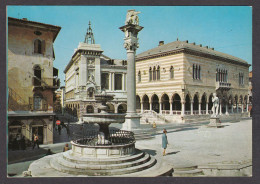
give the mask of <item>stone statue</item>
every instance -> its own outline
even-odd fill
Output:
[[[218,113],[219,105],[219,99],[216,95],[216,93],[213,93],[212,102],[213,104],[212,109],[213,113],[212,117],[217,117]]]
[[[134,10],[128,10],[126,17],[125,25],[131,24],[135,25],[139,25],[139,19],[138,14],[142,12],[137,12]]]

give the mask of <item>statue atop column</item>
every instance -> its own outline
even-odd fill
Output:
[[[138,14],[142,12],[137,12],[134,10],[128,10],[126,17],[125,25],[131,24],[135,25],[139,25],[139,19]]]
[[[216,95],[216,93],[213,93],[212,102],[213,104],[212,109],[213,113],[212,117],[217,117],[218,115],[219,103],[219,99]]]

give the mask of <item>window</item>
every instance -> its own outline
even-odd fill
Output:
[[[122,74],[115,74],[115,81],[114,79],[115,83],[115,90],[122,90]]]
[[[34,53],[43,54],[43,53],[45,50],[45,41],[42,41],[38,39],[37,38],[34,42]]]
[[[160,80],[160,66],[158,66],[157,69],[157,80]]]
[[[109,89],[109,74],[107,73],[102,73],[101,78],[101,89],[107,89],[105,90]]]
[[[93,98],[94,96],[94,87],[93,89],[92,87],[88,89],[87,94],[89,98]]]
[[[139,71],[138,74],[138,82],[141,82],[141,71]]]
[[[199,79],[200,81],[201,77],[201,69],[200,65],[194,64],[193,65],[193,76],[192,74],[194,80],[195,79]]]
[[[153,70],[153,79],[155,82],[156,78],[156,69],[154,65]]]
[[[239,85],[244,85],[244,73],[240,72],[239,75]]]
[[[228,82],[228,71],[225,69],[217,69],[216,72],[216,82]]]
[[[152,81],[152,68],[150,66],[149,73],[149,81]]]
[[[41,69],[39,65],[35,65],[34,67],[34,71],[33,84],[35,86],[41,86]]]
[[[38,110],[46,110],[48,109],[47,100],[43,98],[42,94],[38,93],[36,94],[34,94],[34,96],[29,98],[29,102],[30,108],[32,110],[40,111]]]
[[[170,71],[170,79],[173,79],[174,77],[174,70],[173,66],[171,66]]]

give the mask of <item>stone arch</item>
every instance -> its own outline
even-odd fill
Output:
[[[166,93],[164,93],[161,98],[162,108],[162,110],[170,110],[170,106],[169,97]]]
[[[191,109],[191,97],[189,93],[187,95],[186,93],[185,100],[185,111],[190,111]]]
[[[158,113],[159,113],[159,97],[155,94],[153,94],[151,98],[152,106],[152,110],[153,110]]]
[[[203,94],[201,98],[201,110],[206,110],[207,97],[206,93],[203,93]]]
[[[149,101],[149,97],[145,94],[142,98],[143,106],[143,110],[149,110],[150,108]]]
[[[193,111],[200,109],[199,108],[199,97],[197,93],[195,95],[194,93],[193,102]]]
[[[172,98],[172,109],[176,111],[180,111],[181,109],[181,98],[179,94],[177,93],[175,93]]]
[[[136,109],[141,109],[141,100],[139,95],[136,95]]]
[[[106,104],[108,108],[107,107],[107,112],[110,113],[115,113],[115,108],[113,104],[109,103]]]
[[[94,107],[91,105],[87,105],[86,108],[86,113],[94,113]]]
[[[123,104],[118,105],[118,113],[126,113],[127,111],[127,105],[125,103],[121,103]]]

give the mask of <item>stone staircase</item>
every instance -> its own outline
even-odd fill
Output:
[[[157,160],[146,153],[136,149],[136,153],[133,155],[111,158],[91,158],[77,157],[73,155],[71,151],[69,151],[59,154],[55,157],[50,160],[50,166],[56,170],[63,173],[67,173],[73,175],[98,176],[155,176],[160,176],[165,175],[170,176],[173,170],[170,166],[164,166],[164,169],[157,171],[163,164],[157,164]]]
[[[174,167],[173,177],[201,177],[205,176],[202,170],[197,168],[199,167],[195,165],[192,166],[180,166]]]

